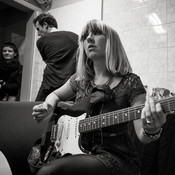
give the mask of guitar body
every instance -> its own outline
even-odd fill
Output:
[[[57,133],[55,144],[56,151],[60,152],[62,156],[66,155],[67,154],[84,154],[84,151],[80,144],[80,140],[79,125],[79,121],[86,118],[86,113],[85,113],[78,117],[72,117],[68,115],[64,115],[60,117],[56,125],[57,129],[56,133]]]

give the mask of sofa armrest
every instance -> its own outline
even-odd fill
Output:
[[[22,174],[28,175],[30,174],[30,170],[27,162],[27,158],[30,151],[35,141],[39,138],[40,138],[43,132],[46,125],[46,122],[40,123],[38,124],[33,120],[32,115],[32,107],[40,102],[0,102],[0,149],[3,153],[7,159],[11,168],[13,175],[17,175]]]

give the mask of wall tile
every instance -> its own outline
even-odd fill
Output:
[[[151,88],[159,87],[163,88],[167,88],[167,72],[163,73],[149,73],[148,87]]]
[[[167,48],[163,48],[161,49],[153,49],[149,51],[149,73],[163,73],[167,72]]]
[[[154,5],[162,2],[166,2],[168,0],[148,0],[149,2],[149,6],[154,6]]]
[[[152,25],[158,25],[166,23],[166,1],[164,0],[165,1],[156,0],[155,3],[150,3],[149,8],[149,23],[150,27]]]
[[[139,73],[136,75],[140,76],[141,82],[142,80],[143,85],[147,85],[147,87],[149,83],[148,82],[148,74],[146,73]]]
[[[116,12],[117,10],[117,0],[113,1],[115,0],[104,0],[103,3],[103,15],[110,13]]]
[[[154,26],[149,28],[148,31],[149,29],[149,49],[158,48],[167,47],[167,29],[166,25],[157,25],[159,26]]]
[[[137,8],[132,10],[132,29],[141,28],[148,27],[148,6],[143,6],[145,7]]]
[[[131,10],[127,10],[129,11],[122,11],[117,13],[115,23],[116,21],[117,30],[120,31],[126,31],[131,29],[131,24],[132,20],[131,15]]]
[[[171,24],[167,24],[168,39],[168,47],[173,46],[175,46],[175,23],[169,23]]]
[[[147,28],[143,28],[145,29],[139,29],[131,31],[131,50],[134,51],[147,50],[148,48],[148,32]]]
[[[167,21],[168,23],[175,22],[175,1],[173,0],[167,0]]]
[[[146,51],[142,51],[140,52],[132,52],[131,60],[130,60],[132,68],[133,68],[133,72],[137,73],[138,74],[145,74],[143,73],[147,74],[148,72],[148,52]]]
[[[168,48],[168,72],[175,72],[175,47],[170,47],[172,48]]]
[[[175,71],[173,72],[169,72],[168,75],[168,86],[170,91],[174,93],[175,93]],[[172,80],[173,80],[173,81],[172,82]]]
[[[131,9],[132,1],[130,0],[116,0],[117,2],[117,10],[120,11],[126,11]]]
[[[133,9],[136,8],[144,6],[147,6],[148,4],[148,0],[141,0],[143,1],[137,0],[132,0],[132,7]]]
[[[114,13],[108,13],[104,15],[103,16],[103,20],[104,22],[118,31],[119,31],[118,26],[119,25],[117,21],[117,12],[112,12]]]
[[[128,31],[124,32],[118,32],[119,35],[122,43],[126,51],[129,52],[131,51],[131,31]]]

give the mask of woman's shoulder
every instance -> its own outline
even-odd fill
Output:
[[[137,74],[133,73],[129,73],[123,76],[125,77],[123,78],[127,79],[131,79],[140,78]]]
[[[80,79],[75,72],[70,78],[70,81],[77,85],[82,86],[88,83],[90,81],[86,81],[85,79]]]
[[[142,86],[143,86],[140,76],[134,73],[129,73],[125,75],[124,74],[122,81],[122,86],[123,84],[126,88],[126,86],[132,87],[137,85]]]

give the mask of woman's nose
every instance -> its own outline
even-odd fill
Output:
[[[89,42],[92,42],[93,40],[93,33],[92,35],[91,31],[87,37],[87,41]]]

